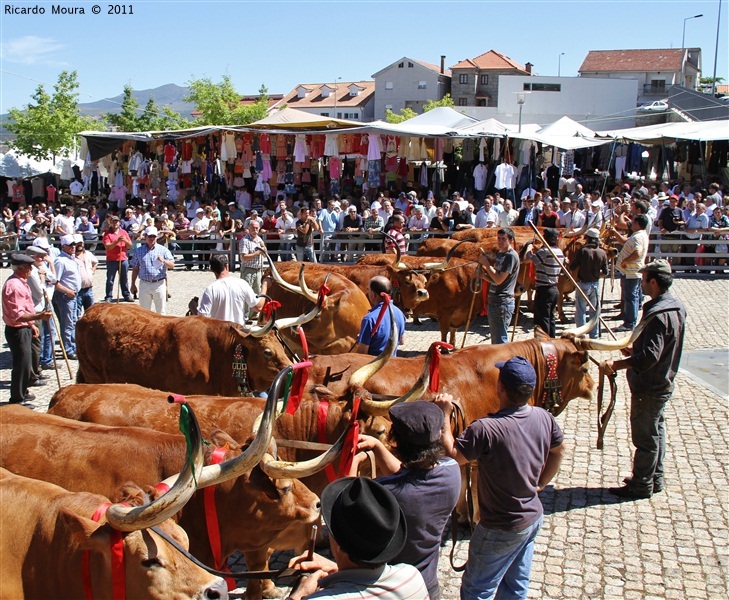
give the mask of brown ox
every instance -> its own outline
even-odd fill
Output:
[[[255,335],[247,335],[243,328],[235,324],[199,316],[191,317],[176,317],[162,316],[135,305],[97,304],[90,308],[78,322],[76,332],[78,348],[79,368],[77,379],[78,383],[133,383],[157,389],[170,390],[183,394],[216,394],[230,396],[240,393],[232,369],[235,348],[240,343],[248,368],[248,385],[253,390],[266,390],[281,369],[291,364],[282,345],[272,333],[266,333],[261,337],[254,337],[266,331],[261,328],[255,330]]]
[[[427,300],[428,294],[426,287],[426,276],[409,268],[408,263],[400,263],[395,261],[395,256],[390,255],[379,255],[387,258],[387,263],[384,259],[381,263],[364,266],[360,263],[353,265],[331,264],[316,264],[306,263],[305,272],[307,276],[312,272],[335,273],[344,277],[356,285],[367,296],[370,280],[376,276],[384,276],[392,282],[393,287],[399,291],[402,308],[412,309],[420,302]],[[302,263],[279,263],[275,266],[282,271],[294,268],[298,270]]]
[[[10,406],[0,411],[0,465],[18,474],[50,482],[73,491],[85,490],[113,497],[121,485],[130,480],[140,485],[152,485],[175,476],[185,462],[186,448],[184,437],[136,427],[112,427],[78,422],[52,415],[36,413],[22,407]],[[318,520],[318,498],[296,479],[272,479],[264,471],[265,461],[251,468],[251,459],[246,457],[252,447],[269,444],[266,434],[258,437],[244,454],[230,437],[223,434],[217,438],[231,444],[225,456],[226,465],[237,458],[243,462],[234,474],[228,473],[229,467],[208,466],[212,474],[205,473],[197,479],[201,488],[216,482],[215,501],[219,523],[222,555],[226,557],[238,549],[245,553],[249,569],[264,569],[269,548],[301,546],[307,542],[310,525]],[[214,563],[206,526],[203,492],[197,491],[181,512],[179,522],[189,536],[191,553],[208,565]],[[260,582],[250,580],[246,597],[259,599],[262,594]],[[267,426],[260,425],[270,436],[273,410],[269,404]],[[241,475],[236,474],[241,469],[247,469]]]
[[[0,469],[0,574],[0,597],[9,599],[32,598],[52,598],[83,599],[87,597],[83,585],[81,564],[83,555],[89,551],[91,586],[96,598],[107,597],[111,587],[109,557],[109,546],[112,529],[104,517],[99,523],[90,518],[102,504],[110,502],[106,497],[85,492],[71,492],[49,483],[15,475],[4,469]],[[225,582],[196,566],[150,529],[129,532],[123,536],[126,598],[166,600],[170,598],[203,600],[224,599],[228,597]],[[184,547],[188,548],[188,538],[184,531],[170,519],[156,526]],[[125,491],[132,494],[119,497],[122,502],[134,503],[142,493],[141,489],[131,490],[127,485]]]
[[[303,326],[310,352],[318,354],[338,354],[352,349],[358,336],[362,319],[370,308],[368,299],[358,286],[343,276],[316,270],[307,270],[304,274],[306,291],[301,291],[299,275],[301,263],[279,263],[276,270],[271,273],[274,277],[276,283],[269,285],[267,293],[273,299],[281,303],[278,313],[284,317],[297,315],[309,311],[317,299],[317,295],[310,289],[319,290],[326,280],[330,292],[324,301],[321,312],[317,318]],[[298,334],[289,330],[281,331],[298,351],[301,351]]]

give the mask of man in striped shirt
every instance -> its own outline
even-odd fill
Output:
[[[530,243],[524,259],[531,261],[536,266],[536,278],[534,304],[534,317],[535,335],[538,327],[550,337],[555,337],[555,319],[554,314],[559,295],[557,285],[564,257],[562,252],[558,245],[558,233],[556,229],[549,228],[544,230],[543,236],[550,248],[542,247],[535,252]]]
[[[166,315],[166,304],[167,298],[166,287],[167,269],[174,269],[174,259],[170,251],[165,247],[157,243],[158,229],[152,225],[145,229],[145,243],[138,247],[131,258],[132,274],[131,293],[137,294],[137,279],[140,279],[139,294],[139,304],[150,311],[154,304],[154,311],[162,315]]]
[[[407,243],[402,232],[405,222],[403,215],[393,215],[393,224],[392,229],[390,229],[388,233],[394,240],[394,241],[389,238],[386,238],[385,243],[386,253],[396,254],[395,245],[396,243],[399,248],[401,253],[404,254],[407,252]]]

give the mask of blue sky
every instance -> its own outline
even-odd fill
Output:
[[[299,83],[370,79],[372,74],[403,56],[438,64],[442,53],[448,66],[495,48],[520,63],[532,62],[537,75],[556,75],[561,52],[561,75],[574,76],[589,49],[680,47],[684,18],[703,13],[703,18],[686,21],[686,46],[701,46],[704,76],[713,72],[719,0],[661,1],[472,1],[468,2],[394,1],[275,1],[129,1],[134,15],[107,15],[107,2],[5,2],[0,5],[0,113],[27,104],[39,81],[51,87],[62,69],[77,69],[81,83],[79,101],[88,102],[120,94],[126,82],[140,90],[168,83],[183,85],[192,78],[207,76],[217,81],[227,72],[240,93],[255,93],[263,82],[271,92],[286,93]],[[717,74],[728,81],[727,0],[723,0]],[[45,16],[7,14],[5,6],[24,8],[36,6],[45,8]],[[51,5],[84,8],[86,15],[51,15]],[[102,8],[100,15],[91,14],[94,3]]]

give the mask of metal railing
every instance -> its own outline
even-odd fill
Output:
[[[688,276],[729,277],[729,253],[727,249],[728,239],[715,239],[713,234],[703,234],[700,240],[687,239],[685,233],[674,234],[651,234],[648,259],[663,258],[671,261],[674,272]],[[365,233],[319,232],[314,236],[314,252],[318,262],[323,263],[339,262],[353,264],[363,255],[384,253],[384,238],[382,234],[369,235]],[[231,270],[238,270],[240,263],[237,236],[225,239],[211,238],[199,238],[170,240],[168,246],[176,260],[176,268],[191,268],[204,266],[210,253],[228,253]],[[294,260],[296,256],[295,239],[282,239],[276,234],[261,232],[271,258],[276,261]],[[414,254],[422,241],[428,237],[448,238],[453,232],[442,233],[426,232],[406,232],[407,253]],[[99,257],[100,267],[106,267],[105,251],[100,239],[86,239],[87,249]],[[0,239],[0,254],[23,249],[33,242],[20,240],[3,247]],[[60,247],[58,236],[50,236],[55,246]]]

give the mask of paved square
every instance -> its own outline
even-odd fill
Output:
[[[540,495],[547,514],[536,544],[530,598],[725,598],[729,597],[729,510],[729,426],[727,397],[717,392],[725,389],[729,374],[724,370],[724,384],[709,389],[682,371],[677,378],[674,396],[667,408],[666,490],[649,500],[620,501],[607,492],[607,488],[619,484],[631,471],[632,448],[628,418],[629,396],[624,373],[619,375],[618,403],[606,434],[604,451],[596,450],[596,401],[574,400],[558,418],[569,448],[561,470],[551,486]],[[688,306],[688,321],[684,351],[729,348],[729,280],[705,281],[684,279],[675,281],[672,291]],[[169,314],[184,316],[190,296],[199,295],[214,278],[209,272],[176,272],[171,275]],[[435,323],[427,321],[420,326],[407,325],[406,349],[421,352],[439,337]],[[458,598],[460,577],[449,569],[448,557],[451,541],[444,543],[439,567],[443,599]],[[8,400],[11,359],[3,335],[0,351],[0,402]],[[485,318],[476,319],[467,338],[468,345],[488,340]],[[54,378],[47,387],[33,389],[38,410],[45,410],[56,387]],[[612,291],[609,281],[605,292],[607,316],[615,315],[614,302],[620,293],[617,281]],[[531,337],[531,314],[526,311],[516,331],[516,340]],[[103,297],[103,271],[95,276],[95,297]],[[456,549],[459,564],[467,557],[467,542],[461,541]],[[0,271],[3,282],[10,274],[7,269]],[[70,383],[64,367],[62,384]],[[567,304],[568,318],[573,314],[573,305]],[[462,331],[457,337],[458,348],[462,342]]]

